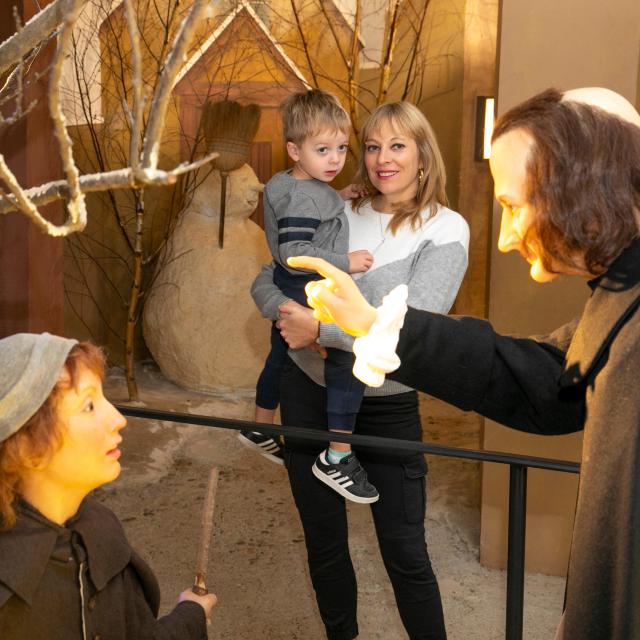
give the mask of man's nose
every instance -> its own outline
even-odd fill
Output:
[[[506,252],[519,249],[521,241],[514,227],[512,213],[507,208],[503,208],[498,245],[499,251],[507,253]]]

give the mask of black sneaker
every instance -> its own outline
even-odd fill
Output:
[[[279,438],[275,438],[269,435],[265,435],[254,431],[240,431],[237,437],[243,445],[256,451],[265,457],[278,464],[283,465],[284,461],[283,451],[279,442]]]
[[[312,469],[314,476],[347,499],[355,502],[364,504],[376,502],[379,498],[379,494],[376,488],[368,482],[367,476],[356,456],[352,453],[341,459],[339,463],[335,464],[330,463],[327,458],[327,452],[325,449],[316,459]]]

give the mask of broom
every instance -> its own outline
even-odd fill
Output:
[[[223,248],[226,201],[226,189],[229,172],[237,169],[249,161],[251,143],[258,129],[260,114],[260,109],[258,105],[254,104],[243,106],[234,101],[225,100],[217,102],[207,101],[204,106],[202,122],[207,147],[209,152],[217,152],[219,155],[214,162],[215,167],[220,171],[221,179],[221,195],[218,246]]]

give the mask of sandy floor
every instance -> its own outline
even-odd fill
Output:
[[[200,510],[210,466],[216,465],[221,469],[208,583],[220,599],[208,637],[217,639],[252,640],[258,638],[320,640],[325,637],[308,575],[302,533],[283,468],[251,453],[238,444],[233,431],[162,422],[131,419],[124,435],[123,473],[117,482],[102,489],[100,495],[122,520],[132,543],[152,565],[161,583],[164,610],[171,609],[178,593],[192,583],[200,520]],[[443,597],[448,634],[451,640],[488,640],[504,638],[505,572],[483,568],[478,562],[479,522],[478,498],[479,474],[478,464],[442,458],[430,458],[427,523],[428,545]],[[398,640],[406,638],[374,537],[369,509],[355,505],[349,512],[352,555],[359,582],[359,623],[362,640]],[[148,365],[140,370],[141,406],[240,419],[251,419],[252,401],[250,394],[214,396],[186,392],[166,381],[156,369]],[[524,636],[528,640],[551,640],[560,614],[565,580],[529,573],[526,578]],[[458,446],[477,447],[477,432],[474,421],[430,399],[425,399],[423,410],[425,439]],[[115,371],[106,382],[107,393],[112,400],[121,401],[126,397],[124,379]]]

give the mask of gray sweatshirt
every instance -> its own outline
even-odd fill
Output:
[[[303,180],[296,179],[286,170],[274,175],[265,186],[264,195],[264,219],[267,242],[274,260],[294,274],[301,271],[288,268],[286,262],[288,257],[302,255],[322,258],[340,269],[348,271],[348,225],[344,210],[344,202],[338,193],[326,183],[315,179]]]
[[[414,308],[447,314],[454,301],[468,264],[469,227],[460,214],[441,206],[436,215],[427,220],[425,213],[422,226],[414,231],[406,223],[394,235],[386,228],[392,214],[377,213],[370,205],[362,207],[359,212],[352,211],[350,203],[346,203],[345,211],[349,224],[349,251],[368,249],[374,256],[374,264],[365,274],[353,274],[360,289],[370,304],[379,306],[384,296],[398,284],[407,283],[409,291],[407,304]],[[273,283],[273,264],[265,265],[253,283],[251,292],[255,302],[264,317],[274,320],[278,319],[278,306],[289,300]],[[289,351],[290,358],[315,382],[324,386],[324,362],[317,353],[305,348]],[[351,351],[354,338],[345,333],[335,325],[322,323],[318,341],[321,345]],[[387,379],[380,388],[365,388],[365,395],[391,395],[408,391],[408,387]]]

